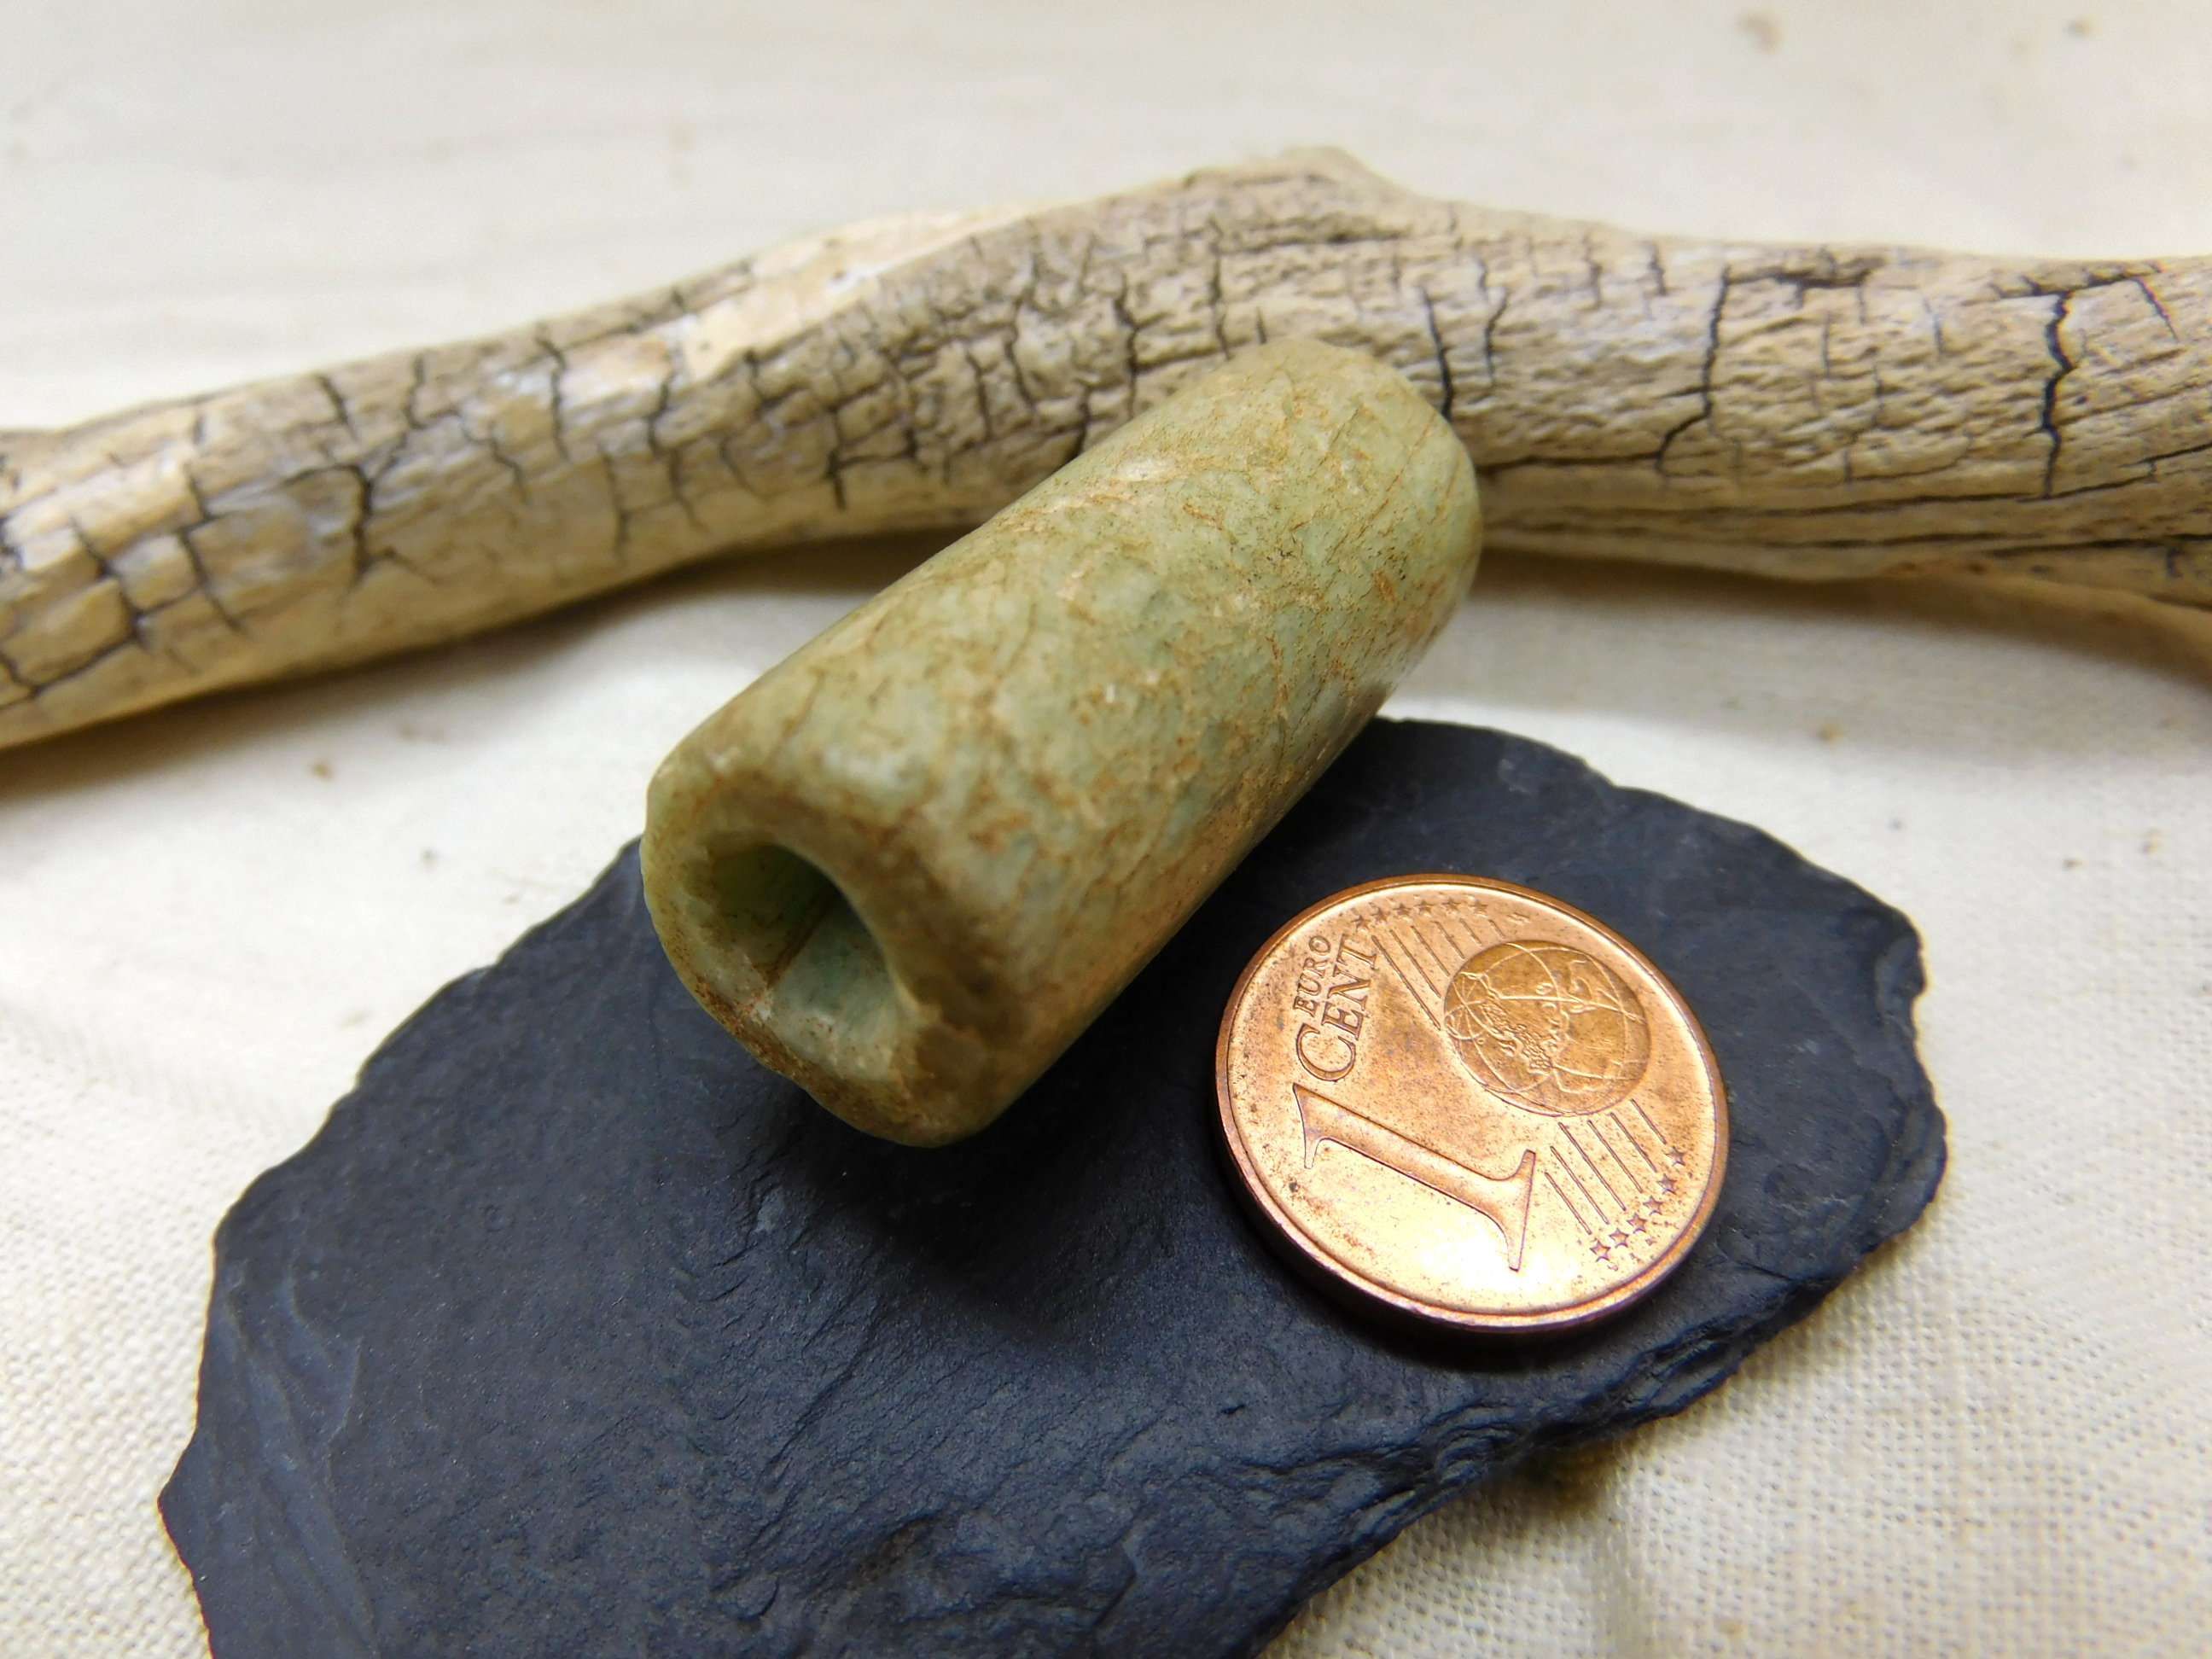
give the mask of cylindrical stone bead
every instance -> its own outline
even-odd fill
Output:
[[[642,852],[647,901],[672,963],[701,1003],[762,1060],[860,1129],[908,1144],[944,1144],[985,1127],[1059,1056],[1359,731],[1449,620],[1472,577],[1480,538],[1475,481],[1463,446],[1407,380],[1367,356],[1302,341],[1250,350],[1131,422],[765,673],[678,745],[653,781]]]

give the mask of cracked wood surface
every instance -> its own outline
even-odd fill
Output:
[[[1451,422],[1480,473],[1488,546],[1501,550],[1662,561],[1811,580],[1909,572],[1986,574],[2212,605],[2212,260],[2028,261],[1888,247],[1767,246],[1669,238],[1436,201],[1401,191],[1332,152],[1218,170],[1093,202],[873,222],[793,244],[672,289],[501,335],[137,410],[59,432],[0,434],[0,745],[222,688],[349,663],[482,630],[706,557],[816,538],[975,524],[1119,425],[1248,345],[1304,336],[1367,350],[1405,372]]]

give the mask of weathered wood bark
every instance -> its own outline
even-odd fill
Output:
[[[1802,580],[1929,571],[1984,573],[2212,605],[2212,261],[2028,262],[1893,248],[1777,247],[1696,242],[1441,203],[1403,192],[1334,153],[1304,153],[1086,204],[876,222],[800,242],[664,292],[485,340],[382,358],[0,441],[0,744],[230,685],[356,660],[482,629],[711,555],[845,534],[976,523],[1102,435],[1244,345],[1301,335],[1366,349],[1404,370],[1451,421],[1478,465],[1492,548],[1712,566]]]

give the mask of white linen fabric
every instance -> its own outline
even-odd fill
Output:
[[[1085,193],[1293,143],[1334,142],[1425,191],[1672,229],[2124,253],[2212,248],[2212,43],[2200,4],[1561,5],[1036,4],[341,3],[81,2],[13,18],[0,67],[0,173],[12,234],[0,270],[0,427],[58,422],[126,402],[495,325],[625,292],[863,213]],[[2145,626],[1894,584],[1804,591],[1704,575],[1497,563],[1392,712],[1499,725],[1580,752],[1607,774],[1760,825],[1911,913],[1928,946],[1923,1049],[1952,1126],[1952,1172],[1926,1220],[1708,1401],[1613,1444],[1539,1464],[1433,1516],[1305,1610],[1276,1656],[2193,1653],[2212,1629],[2212,1477],[2203,1382],[2212,1352],[2203,1244],[2212,1133],[2212,707],[2203,668]],[[669,744],[748,679],[927,550],[912,543],[811,550],[705,571],[443,653],[168,711],[0,757],[0,1654],[200,1656],[205,1636],[152,1502],[190,1431],[213,1225],[248,1180],[307,1139],[372,1045],[432,992],[578,893],[638,825],[645,778]]]

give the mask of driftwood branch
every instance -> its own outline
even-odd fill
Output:
[[[56,433],[0,435],[0,744],[14,743],[218,688],[362,659],[480,630],[709,556],[842,535],[976,523],[1127,418],[1248,344],[1305,335],[1370,351],[1404,370],[1453,423],[1479,466],[1492,548],[1709,566],[1803,580],[1928,571],[1988,574],[2212,604],[2212,261],[2028,262],[1893,248],[1785,247],[1694,242],[1436,202],[1402,191],[1334,153],[1306,153],[1081,204],[877,222],[805,240],[665,291],[520,331],[143,409]]]

